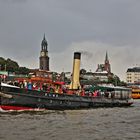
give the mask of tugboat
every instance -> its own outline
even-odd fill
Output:
[[[92,86],[92,90],[89,89],[91,88],[85,88],[81,87],[79,80],[80,69],[80,65],[81,53],[79,52],[75,52],[74,55],[73,68],[72,81],[69,87],[70,88],[65,91],[61,90],[63,86],[63,83],[54,82],[53,84],[58,86],[57,87],[57,92],[53,91],[41,90],[39,91],[34,89],[30,89],[20,88],[16,86],[12,86],[1,83],[0,88],[0,107],[4,110],[32,110],[41,109],[56,110],[77,109],[91,108],[104,107],[116,107],[129,106],[134,103],[133,102],[131,96],[131,89],[129,88],[117,87],[108,87]]]

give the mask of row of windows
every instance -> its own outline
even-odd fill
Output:
[[[140,73],[127,73],[128,76],[135,75],[140,76]]]
[[[127,79],[131,79],[131,77],[127,77]]]
[[[140,80],[134,80],[136,81],[128,80],[127,81],[128,83],[135,82],[140,82]]]
[[[140,80],[140,77],[134,77],[134,80],[135,79]],[[133,77],[127,77],[127,79],[132,79]]]

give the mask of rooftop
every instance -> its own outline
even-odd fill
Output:
[[[128,68],[127,71],[128,72],[140,72],[140,67],[136,67],[132,68]]]

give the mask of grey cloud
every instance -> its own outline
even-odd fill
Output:
[[[8,4],[13,3],[24,3],[28,1],[26,0],[0,0],[0,2],[6,3],[10,3]]]
[[[93,41],[108,44],[114,47],[120,47],[129,46],[138,48],[140,44],[140,27],[139,29],[140,21],[140,1],[136,0],[69,0],[71,1],[65,0],[0,0],[0,56],[12,57],[20,61],[21,65],[25,65],[27,61],[31,63],[35,62],[34,66],[38,67],[38,59],[40,48],[40,44],[44,33],[46,33],[46,38],[48,42],[49,46],[48,45],[49,54],[56,53],[60,53],[66,51],[71,44],[76,42]],[[85,51],[90,51],[85,48]],[[104,47],[103,45],[101,49]]]

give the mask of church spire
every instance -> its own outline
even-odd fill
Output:
[[[109,61],[108,58],[108,54],[106,50],[105,62]]]
[[[44,34],[44,36],[43,40],[46,40],[45,36],[45,32]]]
[[[106,50],[105,62],[104,67],[104,69],[109,73],[111,73],[111,69],[108,57],[108,54]]]
[[[48,44],[45,37],[45,33],[44,32],[44,37],[41,44],[42,47],[42,51],[47,51],[47,48]]]

